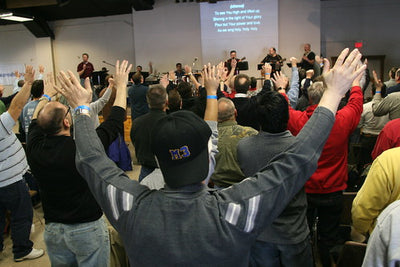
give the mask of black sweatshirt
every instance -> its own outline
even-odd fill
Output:
[[[36,120],[33,120],[29,128],[27,147],[27,154],[28,162],[34,176],[38,180],[46,223],[53,222],[68,224],[82,223],[94,221],[98,219],[102,216],[102,211],[90,191],[86,182],[78,172],[75,166],[75,142],[71,136],[45,136]],[[125,110],[119,107],[113,107],[109,118],[96,129],[97,134],[105,148],[108,148],[111,143],[117,136],[119,131],[123,130],[123,121],[125,117]]]

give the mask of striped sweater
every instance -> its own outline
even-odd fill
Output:
[[[0,115],[0,187],[4,187],[14,183],[21,180],[23,174],[27,171],[28,167],[26,159],[25,152],[20,142],[17,138],[12,129],[15,124],[15,122],[9,113],[7,112]]]

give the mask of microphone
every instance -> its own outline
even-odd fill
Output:
[[[195,63],[198,59],[198,57],[195,57],[193,61],[192,66],[193,68],[195,65]]]
[[[115,65],[108,62],[104,60],[102,62],[108,65],[115,67]]]

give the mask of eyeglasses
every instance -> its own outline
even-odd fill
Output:
[[[67,116],[70,111],[71,107],[69,106],[66,113],[64,117],[65,120]]]

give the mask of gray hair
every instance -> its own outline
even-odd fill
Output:
[[[325,86],[323,82],[321,81],[316,81],[318,82],[314,82],[308,89],[308,93],[309,99],[310,99],[312,104],[319,104],[321,98],[325,90]]]

